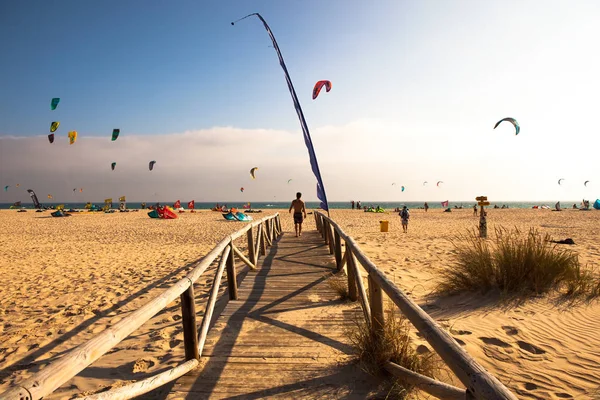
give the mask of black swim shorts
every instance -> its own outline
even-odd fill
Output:
[[[293,215],[295,225],[296,224],[301,224],[303,221],[303,216],[302,212],[295,212]]]

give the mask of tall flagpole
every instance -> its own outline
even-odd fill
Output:
[[[284,72],[289,91],[291,95],[300,123],[303,133],[305,143],[308,150],[311,167],[314,174],[317,180],[317,196],[321,203],[320,205],[322,209],[326,210],[329,217],[329,208],[325,190],[315,152],[310,134],[302,109],[297,96],[290,76],[276,40],[270,28],[267,23],[259,13],[253,13],[231,23],[232,25],[246,18],[253,16],[257,16],[262,22],[272,41],[275,50],[278,56],[280,64]]]

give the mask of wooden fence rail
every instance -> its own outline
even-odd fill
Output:
[[[439,398],[450,399],[516,400],[515,396],[500,382],[475,361],[459,344],[385,275],[360,249],[355,241],[342,230],[340,226],[330,218],[319,212],[315,212],[315,220],[317,228],[330,249],[330,253],[335,254],[337,263],[341,254],[342,238],[345,243],[345,251],[347,263],[349,294],[352,300],[359,298],[367,324],[379,335],[384,329],[385,321],[382,292],[386,293],[391,300],[429,343],[463,384],[467,390],[457,388],[411,371],[391,362],[386,365],[386,370],[392,374],[407,380],[424,391]],[[356,259],[368,274],[368,283],[369,297],[368,300]]]
[[[181,301],[185,354],[186,361],[173,368],[119,388],[85,397],[87,399],[128,399],[144,394],[178,378],[198,366],[208,331],[218,295],[222,274],[227,270],[229,299],[237,299],[237,281],[235,263],[236,256],[250,268],[255,268],[259,257],[266,255],[266,246],[271,245],[281,234],[281,225],[278,213],[246,225],[241,229],[221,241],[206,255],[199,261],[191,272],[137,310],[83,344],[73,349],[29,378],[10,388],[0,395],[0,399],[13,400],[38,400],[51,393],[103,355],[179,297]],[[193,285],[220,254],[221,258],[217,268],[199,334],[197,328]],[[235,246],[233,241],[247,234],[248,246],[248,258]],[[254,227],[258,227],[256,237],[252,236]]]

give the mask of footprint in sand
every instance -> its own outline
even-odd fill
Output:
[[[547,352],[546,351],[532,344],[522,341],[517,341],[518,346],[523,350],[533,354],[544,354]]]
[[[431,351],[427,346],[423,345],[419,345],[418,347],[417,345],[416,352],[419,354],[427,354],[431,352]]]
[[[157,364],[157,360],[153,357],[145,357],[139,359],[135,361],[132,368],[132,372],[134,373],[145,372],[152,367]]]
[[[517,335],[519,332],[517,328],[512,326],[502,326],[502,328],[508,336],[509,335]]]
[[[505,348],[511,347],[511,345],[501,340],[496,338],[484,337],[479,337],[479,339],[483,341],[485,344],[497,346]]]
[[[556,397],[561,398],[573,398],[573,396],[567,393],[561,392],[559,393],[555,393]]]
[[[462,340],[458,338],[454,337],[453,338],[454,340],[462,346],[465,346],[465,342]]]
[[[464,330],[460,330],[450,329],[450,332],[454,335],[470,335],[473,333],[470,331]]]
[[[526,383],[525,385],[525,389],[531,391],[531,390],[535,390],[539,387],[536,384],[532,383]]]

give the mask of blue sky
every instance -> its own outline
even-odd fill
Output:
[[[251,17],[231,27],[230,22],[252,12],[261,12],[276,35],[311,129],[329,200],[469,200],[482,193],[499,200],[600,198],[600,176],[594,168],[600,141],[596,132],[600,87],[600,52],[595,51],[600,37],[600,3],[594,0],[562,1],[368,1],[313,1],[162,2],[152,1],[41,1],[0,3],[0,88],[0,179],[3,185],[20,183],[68,200],[73,187],[85,187],[88,201],[124,195],[140,201],[157,192],[163,199],[256,200],[291,197],[299,189],[314,201],[314,183],[296,115],[275,52],[259,20]],[[315,81],[330,79],[334,88],[313,101],[310,96]],[[522,126],[518,137],[508,123],[493,130],[494,123],[504,117],[515,117]],[[51,120],[62,122],[53,146],[46,139]],[[66,144],[66,132],[77,129],[79,140],[73,147]],[[0,202],[20,200],[24,193],[0,193]],[[422,181],[445,181],[444,189],[423,188]],[[250,182],[248,169],[258,165],[261,178]],[[114,143],[107,141],[113,128],[121,128],[121,137]],[[147,175],[147,161],[158,160],[151,179]],[[48,109],[51,97],[62,97],[56,111]],[[114,172],[107,168],[113,160],[119,164]],[[293,177],[294,187],[281,184]],[[248,186],[242,195],[238,187]]]
[[[63,123],[87,135],[100,135],[116,126],[129,133],[157,134],[228,125],[257,128],[296,129],[297,125],[282,74],[267,35],[257,19],[247,20],[233,27],[230,22],[251,12],[262,11],[277,35],[302,100],[308,107],[313,82],[327,76],[332,79],[337,66],[345,65],[337,74],[349,78],[347,62],[356,61],[356,48],[368,45],[361,38],[365,33],[376,34],[380,28],[359,22],[364,18],[378,21],[385,16],[386,8],[373,9],[360,2],[286,2],[276,1],[198,2],[118,1],[96,2],[66,1],[40,1],[32,3],[3,2],[0,17],[1,48],[6,60],[0,66],[3,83],[1,134],[34,135],[46,132],[49,118],[60,117]],[[336,123],[344,119],[335,113],[332,118],[318,113],[314,118],[314,123]],[[49,111],[48,102],[51,97],[61,97],[61,104],[54,114]]]

